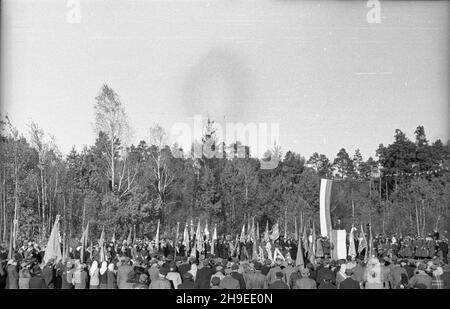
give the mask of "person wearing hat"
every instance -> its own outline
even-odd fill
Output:
[[[267,276],[271,268],[270,267],[271,263],[272,265],[272,261],[269,259],[267,259],[265,260],[263,265],[261,265],[261,273],[266,276]]]
[[[310,274],[310,272],[309,268],[305,267],[302,267],[300,270],[301,278],[297,280],[296,281],[293,288],[296,289],[316,289],[317,287],[315,280],[309,278]]]
[[[325,272],[320,276],[321,280],[319,284],[318,289],[337,289],[336,284],[335,286],[332,282],[333,278],[333,272],[329,271],[330,272]]]
[[[211,277],[213,276],[214,272],[212,268],[211,268],[208,260],[204,258],[201,262],[202,267],[197,270],[195,282],[197,290],[198,289],[209,289],[210,287]]]
[[[401,285],[405,283],[405,279],[403,278],[406,278],[406,284],[409,280],[408,274],[404,267],[407,263],[403,260],[401,261],[395,261],[392,266],[390,273],[390,283],[392,288],[394,289],[398,289],[402,288]]]
[[[298,265],[294,267],[294,270],[291,275],[289,279],[288,284],[289,285],[291,289],[293,289],[295,285],[295,282],[302,277],[300,271],[300,270],[302,266]]]
[[[442,267],[441,267],[438,265],[433,265],[432,268],[432,274],[433,276],[431,285],[432,289],[444,289],[444,283],[441,277],[443,274],[444,273]]]
[[[365,289],[383,289],[384,287],[383,283],[384,283],[383,273],[381,269],[381,265],[377,257],[373,257],[369,259],[364,275],[364,280],[363,278]]]
[[[347,268],[346,266],[345,272],[346,278],[342,281],[340,283],[338,289],[360,289],[360,283],[356,280],[353,277],[353,269],[351,268]]]
[[[237,264],[233,264],[231,267],[231,271],[232,270],[231,276],[239,282],[240,289],[245,289],[246,287],[245,281],[243,276],[240,272],[239,274],[239,267]]]
[[[157,279],[153,280],[152,281],[149,287],[151,289],[171,289],[171,285],[169,281],[166,277],[169,271],[166,267],[161,267],[159,271],[159,275]]]
[[[232,272],[231,268],[226,268],[225,271],[225,276],[220,282],[220,288],[225,289],[240,289],[240,285],[238,280],[235,279],[231,276]]]
[[[217,265],[215,269],[217,271],[212,275],[210,280],[211,280],[215,277],[219,278],[221,280],[225,277],[223,267],[222,265]]]
[[[145,274],[145,273],[141,273],[138,278],[138,282],[133,284],[133,289],[147,289],[149,288],[147,280],[148,280],[148,275]]]
[[[322,266],[320,267],[319,268],[316,273],[316,278],[317,282],[319,285],[323,283],[325,278],[331,277],[331,283],[334,285],[336,281],[336,275],[330,268],[330,262],[327,258],[325,261],[324,259]],[[297,279],[302,278],[299,275]]]
[[[268,283],[269,285],[273,283],[277,280],[276,273],[278,272],[282,272],[281,265],[282,263],[282,259],[278,257],[276,259],[275,266],[271,268],[267,274]]]
[[[424,263],[420,262],[414,275],[410,278],[409,282],[409,286],[416,289],[416,285],[424,285],[427,289],[431,289],[432,282],[432,278],[425,272],[426,268],[426,266]]]
[[[41,275],[41,267],[40,269],[39,265],[35,265],[32,270],[31,275],[32,273],[32,276],[29,281],[29,288],[32,289],[48,289],[48,287]]]
[[[21,264],[21,269],[19,272],[19,289],[29,289],[29,281],[31,277],[31,276],[30,272],[28,268],[28,264],[25,262]]]
[[[171,283],[174,289],[178,289],[178,285],[181,284],[182,280],[180,275],[177,271],[177,268],[175,262],[171,262],[169,266],[169,271],[166,277]]]
[[[338,269],[340,270],[337,271],[336,276],[336,286],[339,290],[340,283],[346,279],[347,277],[345,272],[346,270],[346,264],[342,263],[338,266]]]
[[[159,276],[159,266],[158,261],[156,258],[152,258],[150,262],[151,265],[149,270],[148,271],[150,277],[150,281],[156,280]]]
[[[192,274],[189,272],[187,272],[183,274],[183,281],[182,283],[178,285],[178,289],[195,289],[195,285]]]
[[[284,262],[285,267],[282,270],[282,271],[285,276],[286,281],[284,282],[288,283],[290,281],[290,277],[294,270],[293,264],[294,262],[291,258],[287,258],[287,260],[288,261]]]
[[[120,289],[131,289],[132,287],[132,283],[131,285],[128,281],[129,274],[133,271],[133,267],[130,264],[130,259],[129,257],[126,257],[122,258],[122,263],[118,269],[116,278],[118,287]]]
[[[275,275],[276,276],[276,280],[271,284],[269,284],[268,288],[271,289],[289,289],[289,287],[283,280],[285,277],[284,273],[282,271],[278,271]]]
[[[259,262],[255,262],[257,263],[254,263],[254,272],[249,273],[248,275],[248,279],[246,283],[246,288],[249,289],[266,289],[268,288],[268,284],[267,277],[263,274],[262,273],[261,268],[262,270],[262,266]]]
[[[221,289],[220,285],[221,281],[218,277],[214,277],[213,279],[212,277],[211,284],[211,289]]]
[[[183,257],[182,259],[182,263],[178,266],[178,270],[183,280],[185,280],[184,279],[183,275],[190,270],[191,265],[190,264],[187,257]]]
[[[19,289],[19,284],[18,286],[19,279],[19,275],[17,267],[17,261],[12,259],[10,259],[7,264],[6,272],[7,274],[7,289]]]

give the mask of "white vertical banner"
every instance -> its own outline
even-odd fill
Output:
[[[346,259],[347,257],[346,242],[346,238],[347,234],[345,230],[332,230],[332,238],[331,236],[333,247],[333,253],[332,255],[334,259]]]
[[[332,185],[332,180],[325,179],[321,179],[320,194],[320,226],[321,236],[326,237],[330,237],[332,227],[331,225],[330,206],[331,191]]]

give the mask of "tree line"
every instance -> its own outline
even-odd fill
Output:
[[[331,211],[334,224],[338,218],[348,230],[352,224],[371,224],[375,233],[388,233],[425,235],[436,228],[442,231],[449,228],[450,180],[448,170],[450,155],[450,141],[444,144],[439,139],[433,142],[427,140],[424,127],[418,125],[412,141],[398,128],[390,145],[379,144],[375,158],[370,157],[364,160],[358,148],[352,156],[343,147],[332,160],[323,154],[315,153],[308,159],[292,151],[283,152],[279,146],[267,151],[265,161],[276,155],[280,162],[275,169],[260,169],[260,159],[251,156],[251,149],[239,142],[220,148],[227,153],[226,159],[194,155],[195,148],[181,149],[177,144],[169,145],[167,133],[160,125],[154,124],[149,130],[148,138],[136,144],[128,144],[131,129],[121,97],[110,86],[103,85],[94,103],[96,138],[95,143],[78,151],[74,147],[67,156],[63,156],[53,138],[47,134],[35,123],[30,123],[27,132],[19,133],[6,115],[1,121],[0,144],[0,241],[7,242],[13,233],[17,240],[46,239],[58,213],[61,217],[61,229],[67,238],[79,238],[88,221],[94,234],[99,234],[103,227],[107,234],[125,238],[132,227],[139,237],[154,235],[157,220],[161,220],[162,235],[174,235],[178,221],[182,225],[190,219],[207,221],[211,227],[217,224],[218,234],[238,233],[250,217],[254,217],[261,229],[278,221],[283,234],[286,227],[289,235],[293,234],[295,221],[319,224],[319,195],[321,178],[335,179]],[[212,147],[217,147],[213,120],[208,120],[202,140],[203,144],[213,140]]]

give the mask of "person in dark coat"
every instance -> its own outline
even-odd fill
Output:
[[[190,272],[186,272],[183,276],[183,281],[182,283],[178,285],[178,289],[196,289],[192,274]]]
[[[114,264],[112,263],[111,262],[108,266],[107,275],[107,289],[118,289],[116,277],[116,273],[114,268]]]
[[[178,266],[178,270],[181,276],[182,276],[182,280],[184,281],[184,279],[183,275],[188,272],[191,268],[191,266],[189,262],[188,262],[186,257],[183,257],[183,262],[182,264]]]
[[[238,280],[240,287],[240,289],[245,289],[246,287],[245,281],[243,275],[238,272],[239,266],[235,264],[231,267],[232,271],[231,275],[234,279]]]
[[[276,278],[276,279],[273,283],[268,286],[269,289],[289,289],[289,286],[282,280],[284,276],[284,274],[280,271],[275,274]]]
[[[73,265],[70,261],[66,263],[68,264],[64,264],[61,266],[62,276],[61,274],[62,283],[61,288],[64,289],[73,289],[74,287],[74,285],[72,283],[73,272],[75,271],[73,267]]]
[[[269,259],[266,259],[264,265],[261,266],[261,272],[264,276],[268,276],[266,275],[268,274],[270,270],[270,266],[271,262]]]
[[[321,277],[321,281],[319,284],[318,289],[337,289],[336,284],[335,286],[332,282],[333,278],[333,274],[330,270],[329,272],[324,272],[322,276]]]
[[[345,272],[347,278],[340,282],[339,287],[339,289],[360,289],[360,285],[358,281],[354,280],[352,276],[353,275],[353,271],[350,269],[346,269]]]
[[[48,287],[45,281],[42,277],[41,274],[41,270],[39,266],[37,265],[33,267],[32,276],[30,279],[29,284],[29,288],[32,289],[48,289]]]
[[[53,289],[54,287],[54,274],[52,265],[54,260],[52,259],[50,259],[44,267],[42,271],[42,277],[45,281],[49,289]]]
[[[336,274],[329,268],[330,266],[327,262],[324,266],[324,267],[319,268],[316,273],[316,281],[320,284],[325,280],[323,279],[330,277],[331,279],[331,283],[334,284],[335,284],[336,278]]]
[[[211,278],[214,273],[207,260],[203,260],[202,264],[204,264],[202,268],[197,270],[195,282],[195,285],[197,289],[208,289],[212,286],[210,286],[210,282]]]

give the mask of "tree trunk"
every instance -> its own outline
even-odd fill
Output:
[[[39,188],[38,184],[38,180],[36,179],[35,183],[36,185],[37,198],[38,202],[37,204],[38,216],[38,229],[39,235],[42,235],[42,227],[41,222],[39,222],[41,219],[41,204]]]
[[[19,209],[19,201],[18,192],[19,186],[18,181],[18,173],[17,158],[17,154],[15,157],[15,161],[14,174],[15,179],[14,200],[14,215],[13,240],[14,238],[13,248],[15,248],[17,233],[18,233],[18,229]]]
[[[44,239],[45,237],[46,232],[45,219],[45,208],[46,204],[45,197],[45,185],[44,180],[43,167],[40,168],[41,183],[42,189],[41,187],[42,197],[42,231],[41,238]]]
[[[115,164],[114,155],[114,137],[112,133],[111,136],[111,173],[111,191],[114,192],[115,186],[115,167],[114,162]]]
[[[422,221],[423,219],[422,224],[422,234],[424,237],[426,233],[425,227],[426,229],[426,213],[425,209],[424,200],[422,200]]]
[[[7,226],[7,211],[6,213],[7,205],[7,195],[6,176],[6,167],[4,170],[4,180],[3,178],[4,183],[3,190],[4,190],[4,194],[3,199],[4,197],[3,206],[3,229],[3,240],[4,244],[6,242]]]
[[[83,233],[85,225],[85,218],[86,202],[86,197],[84,197],[83,202],[83,210],[82,225],[81,229],[82,233]]]
[[[417,232],[418,236],[420,236],[420,229],[419,218],[419,214],[417,204],[418,203],[414,202],[415,206],[416,214]]]

